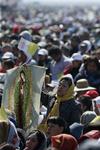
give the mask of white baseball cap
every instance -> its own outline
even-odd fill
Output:
[[[38,55],[40,55],[44,56],[48,55],[48,51],[45,49],[41,49],[38,51]]]
[[[71,58],[72,61],[82,61],[83,59],[82,55],[79,53],[74,53]]]
[[[14,60],[16,58],[12,52],[5,52],[3,56],[2,55],[2,59],[13,59]]]
[[[40,41],[38,44],[39,47],[42,48],[43,48],[47,45],[45,41]]]

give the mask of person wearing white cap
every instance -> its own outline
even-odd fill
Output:
[[[15,65],[15,57],[12,52],[5,52],[2,57],[1,59],[0,70],[0,101],[1,101],[4,88],[4,84],[6,79],[6,74],[7,70],[12,69]]]
[[[1,60],[2,58],[1,69],[0,67],[0,72],[2,72],[6,73],[7,70],[12,69],[15,65],[15,60],[17,59],[12,52],[5,52],[2,57]]]
[[[64,74],[66,74],[70,73],[73,77],[73,78],[78,74],[80,67],[82,63],[83,58],[81,54],[79,53],[74,53],[71,58],[72,64],[69,68],[65,68],[64,70]]]
[[[48,50],[47,50],[43,48],[41,49],[39,49],[37,55],[38,55],[37,58],[37,65],[40,66],[46,67],[47,71],[46,73],[49,74],[50,70],[49,72],[50,68],[49,70],[50,66],[50,60],[48,58]]]
[[[89,40],[85,40],[81,42],[79,46],[79,50],[81,54],[86,54],[87,52],[87,54],[91,51],[92,47],[92,45],[90,41]]]
[[[45,49],[43,48],[38,51],[38,55],[40,55],[44,56],[48,55],[48,51]]]
[[[10,59],[14,60],[15,58],[14,54],[11,52],[7,52],[3,54],[5,55],[2,56],[3,61],[5,59]]]

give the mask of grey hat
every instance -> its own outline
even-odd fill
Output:
[[[81,123],[85,125],[88,124],[97,116],[95,112],[91,111],[87,111],[83,113],[80,119]]]

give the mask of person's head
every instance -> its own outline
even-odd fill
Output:
[[[88,140],[84,142],[79,146],[78,150],[100,150],[100,145],[98,141],[96,140]]]
[[[100,67],[100,64],[97,58],[93,56],[91,56],[87,61],[85,64],[85,68],[88,72],[93,73],[97,72]]]
[[[85,29],[84,31],[80,32],[79,37],[80,35],[80,40],[82,41],[91,39],[90,38],[90,36],[89,31]]]
[[[81,136],[82,136],[84,127],[81,123],[74,122],[76,123],[74,123],[69,126],[70,132],[70,134],[76,138],[78,141]]]
[[[70,95],[66,97],[70,97],[71,95],[71,98],[74,94],[74,84],[72,76],[69,74],[66,75],[62,76],[59,82],[57,93],[57,96],[60,97],[64,97],[66,95]]]
[[[52,136],[51,141],[52,144],[51,144],[54,149],[55,147],[55,150],[68,150],[66,149],[71,150],[75,150],[77,147],[77,143],[76,139],[72,136],[68,134],[58,134],[60,135]]]
[[[80,137],[79,142],[80,144],[86,142],[88,140],[98,140],[100,137],[100,131],[98,130],[92,129],[94,130],[88,131]]]
[[[8,136],[9,123],[6,121],[0,121],[0,144],[4,143],[5,141],[7,144],[7,137],[8,139],[7,134]]]
[[[0,150],[16,150],[16,149],[13,145],[9,144],[4,144],[0,146]]]
[[[35,43],[39,43],[41,40],[41,36],[39,35],[34,35],[33,38],[33,42]]]
[[[63,35],[62,39],[64,42],[65,44],[67,42],[70,37],[70,34],[68,32],[64,32]]]
[[[26,145],[24,149],[25,150],[44,150],[46,145],[46,138],[44,133],[38,130],[35,130],[31,133],[30,133],[26,140]]]
[[[82,62],[82,58],[83,59],[81,54],[79,53],[74,53],[71,57],[72,62],[73,66],[73,68],[79,68]]]
[[[78,98],[82,95],[86,93],[86,91],[92,90],[96,90],[94,89],[96,88],[89,86],[88,80],[86,79],[80,79],[76,81],[76,85],[74,89],[74,91],[75,91]]]
[[[18,60],[19,64],[22,64],[26,62],[27,60],[27,55],[23,52],[25,51],[20,50],[18,53]]]
[[[15,64],[15,62],[13,60],[9,59],[7,60],[2,61],[2,65],[5,70],[8,70],[14,68]]]
[[[48,55],[48,51],[45,49],[40,49],[38,52],[38,64],[39,62],[41,66],[42,64],[43,63],[46,61]]]
[[[97,90],[90,90],[92,91],[88,91],[83,95],[88,96],[89,96],[93,99],[99,96],[99,94]]]
[[[93,109],[92,106],[92,100],[90,96],[85,96],[83,95],[79,97],[78,101],[79,101],[81,105],[81,109],[83,113],[84,112],[88,110],[92,110]]]
[[[53,59],[57,62],[59,62],[62,56],[62,52],[58,46],[52,46],[49,50],[49,54],[52,58]]]
[[[7,70],[10,69],[14,67],[16,58],[12,52],[5,52],[2,57],[2,65],[6,71]]]
[[[78,35],[74,34],[73,34],[71,38],[71,43],[72,47],[75,47],[79,45],[80,41],[80,39]]]
[[[17,148],[19,145],[19,138],[17,132],[17,131],[14,125],[11,121],[7,120],[0,120],[0,144],[5,143],[5,142],[13,145]]]
[[[17,128],[17,132],[20,139],[20,145],[19,143],[20,150],[23,150],[25,147],[25,131],[23,129],[19,128]]]
[[[80,121],[83,125],[87,125],[97,116],[95,112],[91,111],[85,111],[82,115],[81,114]]]
[[[81,42],[79,46],[79,47],[81,54],[89,53],[91,51],[92,45],[90,41],[89,40],[85,40]]]
[[[12,50],[12,46],[10,44],[6,44],[2,47],[2,51],[3,53],[7,52],[11,52]]]
[[[27,30],[25,30],[21,32],[19,36],[19,38],[23,38],[28,41],[32,42],[33,39],[31,33]]]
[[[62,48],[62,52],[66,57],[70,57],[70,48],[69,48],[65,45],[63,45]]]
[[[19,52],[18,45],[18,41],[16,40],[12,40],[11,43],[12,49],[12,53],[13,51],[14,55],[18,57],[18,50]]]
[[[47,134],[48,138],[52,138],[50,137],[56,135],[63,133],[64,132],[66,127],[66,123],[64,119],[60,117],[57,117],[54,116],[50,117],[47,121],[47,128],[48,126],[47,130]]]

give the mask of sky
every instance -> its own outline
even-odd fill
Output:
[[[22,0],[25,2],[30,2],[34,1],[32,2],[36,1],[34,2],[48,3],[48,4],[51,3],[59,4],[64,3],[69,4],[67,3],[78,4],[89,3],[87,4],[95,3],[99,3],[100,5],[100,0]]]

